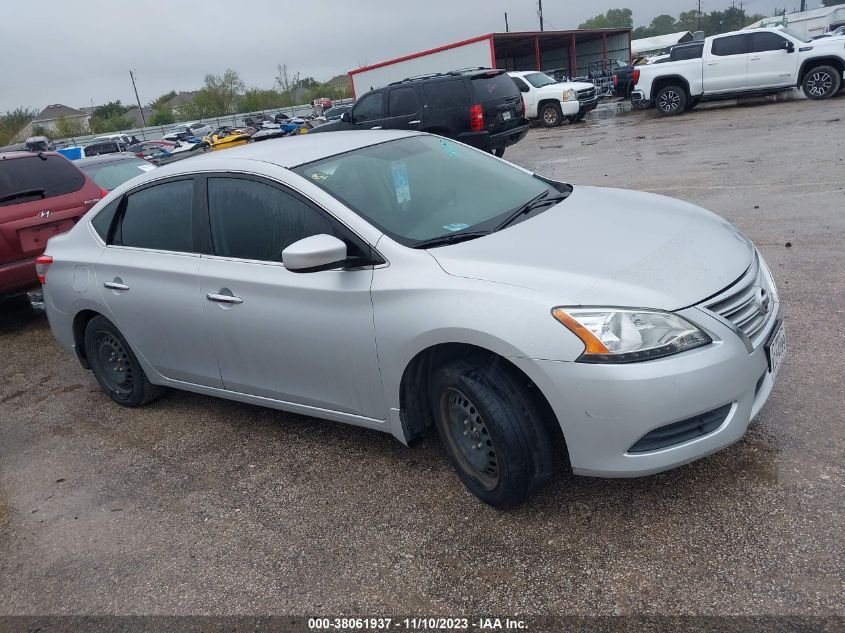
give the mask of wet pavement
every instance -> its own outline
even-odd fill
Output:
[[[741,107],[710,107],[667,121],[639,111],[549,130],[535,129],[505,156],[514,162],[569,182],[649,190],[701,204],[730,219],[756,242],[778,280],[786,318],[789,353],[774,394],[742,442],[696,463],[656,476],[632,480],[579,479],[560,469],[551,486],[523,508],[504,514],[484,506],[463,489],[433,436],[411,450],[384,434],[192,394],[172,392],[150,406],[130,411],[110,403],[88,373],[54,343],[41,306],[20,300],[0,304],[0,614],[64,613],[410,614],[764,614],[845,615],[845,463],[845,356],[840,348],[845,321],[845,152],[842,148],[845,97],[822,103],[800,101]],[[592,237],[600,254],[601,226]]]

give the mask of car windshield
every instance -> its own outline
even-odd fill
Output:
[[[395,240],[408,246],[445,236],[493,230],[516,210],[534,199],[557,191],[545,181],[521,169],[454,141],[432,136],[418,136],[391,141],[359,149],[298,167],[294,171],[328,192]]]
[[[544,86],[554,84],[559,82],[544,73],[539,72],[530,74],[524,76],[524,79],[530,83],[536,88],[540,88]]]
[[[156,167],[143,159],[127,159],[118,161],[102,162],[79,166],[98,186],[104,189],[110,191],[125,182]]]
[[[786,28],[781,28],[782,32],[793,38],[798,40],[804,43],[808,43],[813,40],[807,38],[803,35],[790,29]]]

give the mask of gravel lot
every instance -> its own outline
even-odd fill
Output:
[[[40,305],[17,300],[0,305],[0,614],[309,614],[313,615],[714,614],[845,615],[845,431],[845,358],[841,346],[845,324],[845,97],[819,103],[799,100],[738,107],[705,108],[669,121],[641,111],[550,130],[536,129],[505,157],[521,165],[575,183],[643,189],[699,203],[732,220],[758,244],[776,276],[784,303],[790,353],[772,397],[742,443],[688,466],[637,481],[577,478],[561,469],[551,487],[518,511],[499,514],[468,494],[444,458],[435,435],[411,450],[376,432],[176,391],[142,410],[123,410],[101,393],[91,374],[58,350]]]

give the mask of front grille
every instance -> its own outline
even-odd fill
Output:
[[[704,307],[730,322],[750,340],[754,349],[760,343],[769,323],[776,317],[777,305],[775,292],[756,253],[754,261],[742,278]]]
[[[651,431],[638,440],[628,451],[628,453],[643,453],[657,450],[689,441],[708,434],[720,427],[730,412],[732,405],[728,404],[703,414],[685,420],[660,427]]]
[[[596,96],[596,88],[591,88],[578,91],[578,101],[588,101],[594,99]]]

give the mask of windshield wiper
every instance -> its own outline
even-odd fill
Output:
[[[556,204],[568,198],[569,193],[564,194],[550,195],[552,191],[547,191],[532,199],[522,206],[517,209],[495,228],[493,232],[499,231],[509,226],[520,217],[529,213],[532,211],[545,206]]]
[[[0,197],[0,203],[20,198],[27,197],[34,195],[40,195],[43,199],[45,191],[44,189],[30,189],[11,193]]]
[[[417,242],[412,245],[412,248],[419,249],[423,249],[453,244],[478,238],[484,236],[489,235],[492,231],[473,231],[467,232],[448,234]]]

